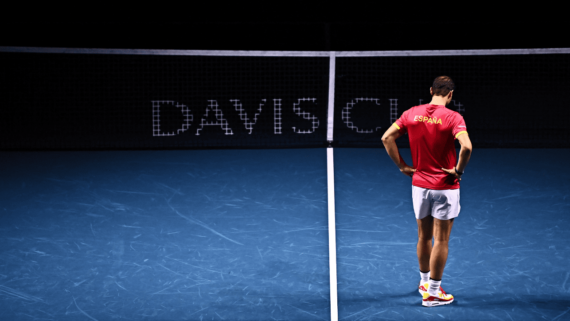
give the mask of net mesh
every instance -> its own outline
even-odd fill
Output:
[[[5,150],[68,149],[129,149],[322,147],[326,145],[326,138],[329,78],[329,57],[170,56],[152,55],[16,53],[1,52],[0,57],[0,84],[3,106],[0,110],[0,148]],[[570,137],[566,123],[570,117],[565,95],[570,87],[570,54],[542,54],[536,55],[357,57],[336,57],[334,124],[334,147],[381,147],[381,135],[409,107],[430,102],[429,86],[435,77],[448,74],[456,83],[453,100],[448,107],[464,115],[471,139],[476,147],[570,147]],[[408,146],[407,139],[398,139],[399,146]]]
[[[570,147],[570,136],[567,129],[567,122],[570,116],[566,95],[570,86],[570,55],[496,55],[489,56],[389,57],[349,57],[337,58],[335,98],[335,140],[338,146],[382,146],[381,137],[388,127],[406,110],[417,105],[429,103],[431,99],[429,88],[436,77],[442,75],[450,76],[456,84],[453,100],[447,107],[464,115],[471,140],[478,147]],[[398,139],[400,146],[408,146],[407,139]]]
[[[326,109],[328,97],[328,59],[315,57],[292,58],[284,57],[244,57],[97,55],[1,53],[0,60],[3,71],[0,80],[3,93],[2,124],[2,148],[35,149],[107,149],[235,147],[289,147],[324,146],[326,133]]]

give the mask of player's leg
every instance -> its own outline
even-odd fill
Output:
[[[430,193],[433,198],[432,216],[434,217],[434,243],[430,260],[431,278],[438,280],[441,280],[446,263],[448,254],[448,247],[450,235],[454,220],[454,218],[458,216],[460,210],[459,199],[459,189],[453,190],[435,190]]]
[[[430,256],[432,249],[433,225],[433,218],[431,214],[432,210],[432,206],[429,194],[431,190],[413,186],[412,187],[413,206],[418,226],[418,235],[417,252],[420,274],[420,282],[418,286],[418,291],[423,295],[427,290],[427,284],[429,279],[430,267]]]
[[[432,214],[434,218],[434,242],[430,258],[430,267],[431,273],[427,292],[423,294],[423,305],[428,307],[448,304],[454,301],[453,296],[445,293],[440,286],[449,251],[449,243],[450,235],[454,222],[454,218],[458,216],[460,208],[459,203],[459,190],[443,190],[441,191],[432,191],[433,203]]]
[[[448,246],[450,234],[453,224],[454,219],[446,220],[441,220],[434,217],[434,243],[430,259],[430,278],[423,296],[422,305],[428,307],[450,304],[454,301],[453,295],[447,294],[445,292],[441,287],[442,278],[448,255]]]
[[[430,271],[430,256],[432,252],[432,242],[434,226],[434,219],[431,215],[425,217],[421,219],[417,219],[418,231],[417,256],[418,258],[420,271],[426,273]]]
[[[437,280],[441,280],[442,278],[448,255],[448,247],[450,235],[452,228],[454,220],[453,218],[448,220],[441,220],[434,217],[434,243],[433,248],[431,254],[430,262],[431,278]]]

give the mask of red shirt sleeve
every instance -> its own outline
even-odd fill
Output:
[[[394,124],[402,134],[408,133],[407,132],[407,121],[408,111],[410,110],[406,110],[402,115]]]
[[[458,113],[456,113],[453,120],[452,121],[452,133],[455,139],[457,139],[457,138],[460,134],[467,133],[467,130],[465,122],[463,117]]]

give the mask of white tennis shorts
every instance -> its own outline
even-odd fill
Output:
[[[430,215],[441,220],[449,220],[458,216],[461,208],[460,205],[460,193],[459,189],[437,190],[427,189],[415,186],[412,186],[413,205],[416,219],[422,219]]]

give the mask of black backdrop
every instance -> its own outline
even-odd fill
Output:
[[[528,8],[526,14],[520,11],[526,8],[509,8],[505,13],[496,7],[488,8],[484,7],[459,10],[431,2],[429,11],[406,4],[399,10],[390,10],[384,2],[378,10],[345,4],[335,9],[312,11],[305,7],[299,8],[291,4],[265,8],[248,9],[244,3],[236,3],[237,8],[232,9],[224,5],[212,4],[209,11],[207,3],[201,2],[202,10],[182,10],[157,6],[147,9],[146,15],[136,14],[142,9],[134,8],[127,14],[120,14],[116,9],[103,6],[91,6],[82,12],[47,10],[40,15],[32,16],[30,10],[13,10],[0,21],[1,31],[0,46],[103,48],[225,50],[302,50],[306,51],[415,50],[570,47],[570,40],[567,36],[567,19],[562,10],[546,6],[533,6]]]

